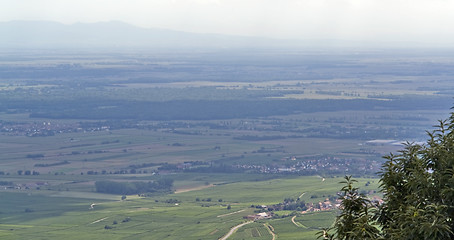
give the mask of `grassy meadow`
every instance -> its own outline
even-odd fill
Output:
[[[242,217],[254,213],[255,208],[250,205],[270,205],[280,203],[286,197],[300,198],[307,202],[317,202],[337,193],[340,187],[341,178],[327,178],[323,181],[319,176],[303,177],[292,177],[263,180],[252,180],[245,178],[238,182],[240,175],[226,176],[218,183],[201,189],[144,198],[134,195],[128,196],[122,201],[120,196],[83,192],[39,190],[1,191],[0,235],[2,239],[116,239],[218,239],[227,233],[230,228],[245,221]],[[335,212],[321,212],[317,213],[298,214],[294,221],[302,225],[292,223],[291,216],[267,220],[263,220],[244,226],[231,236],[231,239],[271,239],[271,234],[264,225],[271,225],[278,239],[315,239],[314,234],[322,227],[330,226],[335,217]],[[358,186],[365,190],[377,188],[377,179],[359,179]],[[278,215],[286,216],[290,211],[282,212],[276,211]],[[364,186],[369,180],[370,186]],[[231,209],[226,208],[230,205]]]

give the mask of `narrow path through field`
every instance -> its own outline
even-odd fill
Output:
[[[265,223],[264,225],[267,229],[268,231],[272,236],[272,240],[275,240],[276,238],[276,234],[274,232],[274,228],[269,224]]]
[[[201,190],[215,186],[212,184],[208,184],[210,185],[198,186],[199,187],[188,188],[176,189],[175,194],[186,192],[194,191],[199,190]]]
[[[229,232],[223,237],[218,240],[225,240],[229,238],[233,233],[241,227],[248,224],[252,223],[254,221],[248,221],[250,222],[245,222],[241,224],[235,226],[231,228]]]
[[[306,193],[307,192],[304,192],[297,198],[301,199]]]
[[[108,218],[109,217],[106,217],[95,221],[89,224],[94,224],[102,221]]]
[[[244,210],[241,210],[234,212],[226,214],[216,216],[218,217],[222,217],[230,215],[237,213],[239,213],[244,211],[247,209],[242,209]]]
[[[293,216],[291,220],[295,226],[300,227],[307,229],[307,227],[300,223],[295,221],[296,216]]]

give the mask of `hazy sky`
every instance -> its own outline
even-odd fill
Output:
[[[454,0],[123,0],[0,0],[0,21],[21,20],[51,20],[65,23],[106,21],[117,20],[143,27],[154,27],[205,33],[221,33],[243,35],[254,35],[284,38],[298,38],[313,39],[326,38],[367,40],[445,42],[454,42]]]

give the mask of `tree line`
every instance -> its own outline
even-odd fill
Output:
[[[177,100],[161,102],[155,101],[132,101],[105,99],[101,97],[91,97],[76,99],[60,99],[57,103],[54,99],[37,101],[5,98],[0,96],[0,111],[8,111],[12,109],[18,112],[25,112],[30,113],[30,117],[35,118],[66,119],[97,119],[120,120],[124,119],[147,120],[204,120],[245,118],[264,117],[278,115],[285,115],[297,113],[308,113],[324,111],[367,110],[373,109],[396,110],[435,109],[442,109],[446,107],[443,103],[446,99],[441,97],[421,98],[416,97],[405,99],[394,99],[390,101],[384,101],[372,99],[337,100],[312,100],[308,99],[302,100],[279,99],[223,100]]]
[[[96,181],[95,184],[96,192],[103,193],[124,195],[139,194],[151,193],[158,192],[170,192],[172,188],[173,184],[173,179],[163,178],[155,181],[143,182],[138,181],[136,182],[126,182],[106,181],[108,180],[102,181]]]

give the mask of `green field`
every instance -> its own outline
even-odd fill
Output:
[[[119,196],[67,191],[55,192],[47,190],[39,190],[1,191],[0,236],[4,239],[81,239],[85,238],[96,239],[217,239],[226,234],[230,228],[244,221],[243,217],[254,212],[250,205],[267,205],[276,204],[288,197],[296,198],[303,193],[302,199],[308,202],[317,202],[338,191],[340,178],[327,178],[323,183],[320,177],[297,177],[252,181],[246,179],[240,182],[232,182],[242,176],[224,176],[225,184],[210,186],[204,189],[145,198],[134,196],[127,196],[126,200],[121,201]],[[331,212],[300,214],[295,220],[306,227],[302,228],[294,225],[289,217],[265,220],[244,226],[231,236],[231,239],[264,239],[271,239],[271,235],[262,224],[266,223],[274,227],[276,236],[281,239],[314,239],[314,233],[333,222],[335,214]],[[364,187],[365,182],[375,179],[359,179],[358,185],[365,189],[377,189],[377,183]],[[177,199],[178,203],[165,203],[169,199]],[[89,209],[94,202],[94,208]],[[229,204],[231,209],[226,209]],[[315,195],[319,197],[310,198]]]
[[[383,156],[401,149],[403,141],[416,142],[426,141],[426,133],[438,119],[445,119],[448,115],[453,93],[452,82],[453,65],[448,52],[351,50],[336,52],[299,51],[215,52],[155,52],[151,51],[97,52],[38,51],[34,52],[10,50],[0,60],[0,239],[218,239],[226,235],[231,228],[247,221],[244,217],[261,211],[261,205],[273,206],[287,199],[299,199],[309,206],[328,200],[335,201],[343,175],[350,175],[359,180],[360,191],[371,196],[378,188],[377,173],[384,161]],[[323,227],[330,227],[338,213],[336,209],[302,214],[300,210],[276,209],[271,219],[261,219],[237,229],[228,239],[315,239],[315,233]],[[135,193],[121,200],[124,194],[104,194],[95,187],[100,180]],[[161,181],[174,183],[169,188],[148,188],[147,192],[132,188],[145,185],[150,186]]]

